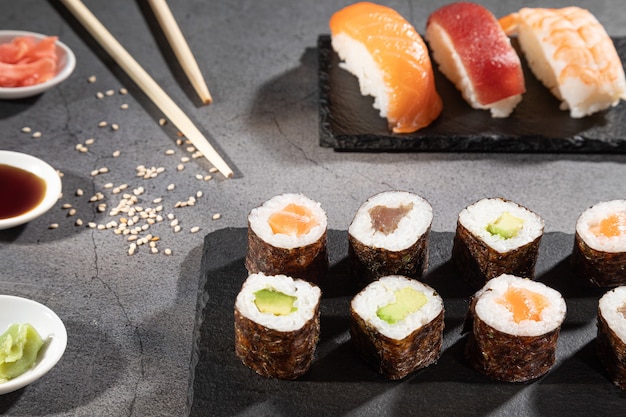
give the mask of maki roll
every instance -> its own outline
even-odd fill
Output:
[[[277,275],[282,274],[319,284],[327,270],[329,261],[327,251],[327,216],[320,204],[301,194],[283,194],[271,198],[262,205],[252,210],[248,217],[248,248],[245,260],[245,264],[249,274],[261,272],[267,275]]]
[[[358,355],[384,377],[394,380],[400,379],[417,370],[429,366],[438,360],[442,349],[444,322],[444,306],[441,297],[429,286],[421,282],[405,277],[396,275],[383,277],[370,284],[355,296],[351,301],[350,330],[352,342]]]
[[[626,389],[626,286],[620,286],[609,291],[600,298],[599,302],[597,324],[597,349],[600,360],[613,383],[621,389]]]
[[[308,282],[283,275],[269,276],[260,273],[250,275],[244,283],[236,299],[234,311],[235,339],[235,352],[244,364],[262,376],[281,379],[295,379],[307,372],[313,360],[320,333],[320,324],[319,305],[322,291],[316,286]]]
[[[485,198],[463,209],[458,216],[457,227],[453,243],[452,260],[468,283],[476,289],[481,287],[489,280],[504,273],[529,278],[533,278],[541,238],[543,234],[544,222],[537,214],[518,204],[501,198]]]
[[[432,208],[426,200],[415,194],[403,191],[386,191],[373,196],[361,205],[348,229],[349,253],[349,262],[357,280],[364,286],[376,279],[388,275],[402,275],[412,278],[421,278],[428,266],[428,242],[433,216]]]
[[[574,267],[589,284],[599,287],[612,287],[626,284],[626,200],[614,200],[599,203],[584,211],[577,221],[576,228],[575,241],[571,259]]]
[[[557,341],[562,323],[566,314],[566,304],[560,293],[544,284],[528,279],[504,274],[487,282],[485,286],[472,297],[464,329],[469,333],[465,349],[465,356],[472,367],[483,374],[495,380],[510,382],[522,382],[537,378],[548,372],[555,362]]]

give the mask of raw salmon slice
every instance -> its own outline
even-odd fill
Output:
[[[513,315],[513,319],[517,324],[524,320],[541,321],[541,313],[549,304],[548,299],[541,294],[524,288],[511,287],[503,294],[503,298],[499,300]]]
[[[597,236],[602,235],[606,237],[615,237],[620,236],[626,233],[626,212],[619,212],[610,215],[601,220],[597,225],[590,227],[590,231]]]
[[[333,48],[343,61],[342,67],[358,77],[362,95],[371,95],[375,98],[374,107],[380,111],[380,117],[386,117],[391,130],[396,133],[410,133],[427,126],[439,116],[442,110],[442,101],[436,90],[431,62],[425,43],[414,27],[397,12],[389,7],[367,2],[360,2],[346,7],[334,13],[329,22]]]
[[[280,211],[274,213],[268,218],[268,222],[273,233],[278,234],[283,234],[295,236],[300,236],[308,233],[311,229],[319,224],[311,211],[306,207],[292,203],[286,206]]]

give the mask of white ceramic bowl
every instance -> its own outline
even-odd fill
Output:
[[[35,301],[19,297],[7,295],[0,295],[0,334],[4,333],[11,324],[29,323],[38,331],[44,342],[34,366],[19,376],[0,384],[0,395],[15,391],[39,379],[54,367],[63,355],[67,345],[67,331],[61,319],[49,308]]]
[[[57,201],[60,195],[62,188],[61,180],[55,169],[45,162],[33,156],[26,154],[17,152],[0,150],[0,165],[7,165],[19,168],[32,173],[43,179],[46,183],[46,192],[44,197],[38,205],[29,211],[14,217],[4,219],[0,219],[0,230],[17,226],[28,222],[40,216],[52,207]]]
[[[57,75],[53,78],[45,82],[31,86],[19,87],[0,87],[0,99],[18,99],[25,98],[37,95],[57,85],[69,77],[75,68],[76,64],[76,59],[74,54],[68,46],[58,40],[56,41],[57,51],[59,59],[59,67]],[[20,36],[30,36],[39,39],[45,38],[47,35],[32,32],[13,30],[0,30],[0,44],[9,42],[14,38]]]

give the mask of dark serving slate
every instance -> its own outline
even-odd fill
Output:
[[[344,415],[359,416],[529,416],[533,415],[560,416],[593,416],[624,415],[626,396],[608,380],[595,354],[597,301],[604,291],[586,288],[578,279],[570,266],[569,257],[573,244],[573,235],[561,233],[546,233],[541,242],[536,279],[560,291],[566,299],[568,310],[557,347],[557,362],[547,375],[528,383],[503,383],[490,380],[470,368],[464,360],[463,351],[466,337],[460,333],[471,292],[461,281],[449,261],[453,232],[432,232],[430,240],[430,262],[425,281],[443,295],[445,306],[444,350],[438,362],[399,381],[388,381],[370,369],[352,352],[349,333],[349,302],[355,291],[347,277],[347,231],[329,230],[329,249],[331,267],[328,278],[322,283],[321,320],[321,335],[315,359],[309,372],[296,381],[279,381],[259,376],[240,362],[234,352],[233,305],[241,285],[247,275],[244,265],[247,234],[246,228],[227,228],[207,235],[205,239],[193,346],[188,411],[190,416],[288,416],[311,417]]]
[[[626,103],[622,102],[613,108],[582,119],[572,119],[567,111],[560,111],[557,99],[532,75],[522,58],[527,90],[522,101],[508,119],[492,119],[489,111],[472,109],[448,80],[434,67],[436,87],[443,100],[444,108],[440,117],[429,126],[412,134],[394,134],[389,131],[386,122],[372,106],[373,98],[360,95],[357,78],[339,67],[339,58],[332,49],[329,35],[321,35],[318,39],[318,55],[320,146],[331,147],[338,151],[436,152],[489,152],[626,153]],[[623,64],[626,59],[626,38],[613,38],[614,42]],[[512,41],[515,48],[520,51],[515,37]]]

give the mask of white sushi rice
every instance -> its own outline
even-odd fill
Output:
[[[614,253],[626,252],[626,231],[619,236],[609,237],[602,235],[596,236],[590,229],[598,224],[605,218],[612,214],[619,213],[626,213],[626,200],[612,200],[599,203],[585,210],[578,219],[576,225],[576,231],[586,244],[593,249],[598,251]]]
[[[289,277],[285,275],[268,276],[261,273],[249,275],[244,283],[236,299],[235,308],[245,317],[268,328],[283,332],[295,331],[299,329],[312,319],[321,298],[321,291],[318,287],[306,281]],[[264,289],[271,289],[297,298],[294,303],[295,311],[287,315],[277,315],[260,312],[255,303],[255,292]]]
[[[371,324],[383,335],[391,339],[402,340],[418,329],[429,323],[439,315],[443,308],[443,300],[432,288],[422,282],[397,275],[391,275],[379,279],[370,284],[353,298],[351,302],[352,309],[366,322]],[[427,303],[417,311],[408,315],[405,319],[392,324],[388,323],[377,316],[377,310],[395,301],[395,291],[408,287],[412,288],[423,293],[427,299]]]
[[[248,217],[249,224],[256,235],[264,241],[275,247],[291,249],[308,245],[317,242],[323,235],[327,228],[327,216],[320,203],[316,202],[301,194],[282,194],[271,198],[262,205],[252,210]],[[281,210],[288,205],[293,203],[308,208],[318,223],[308,233],[298,236],[274,233],[272,230],[268,221],[271,215]]]
[[[389,104],[389,91],[384,80],[384,73],[376,63],[373,57],[368,51],[365,45],[344,33],[340,33],[333,36],[331,40],[332,46],[342,61],[339,66],[357,77],[359,82],[360,91],[362,95],[369,95],[374,97],[373,108],[378,109],[381,117],[386,118]]]
[[[474,235],[478,237],[496,251],[503,253],[507,252],[525,245],[535,240],[543,234],[544,222],[537,214],[518,204],[501,198],[487,198],[479,201],[467,207],[460,212],[458,221]],[[487,230],[487,226],[499,218],[505,211],[512,215],[523,220],[523,226],[516,236],[506,239],[496,234],[492,234]]]
[[[599,310],[601,315],[609,326],[621,340],[624,343],[626,343],[626,317],[624,312],[626,311],[626,286],[620,286],[609,291],[602,296],[599,301]]]
[[[554,330],[562,324],[566,314],[566,302],[559,292],[539,282],[506,274],[504,274],[488,281],[486,285],[473,296],[477,299],[475,307],[475,313],[483,322],[499,331],[516,336],[538,336]],[[540,321],[530,320],[523,320],[518,323],[514,321],[512,312],[503,304],[499,301],[510,288],[516,288],[525,289],[543,295],[550,303],[540,312]]]
[[[456,87],[462,94],[463,98],[469,103],[472,108],[486,110],[490,110],[492,118],[505,118],[509,116],[522,99],[522,95],[520,94],[508,97],[498,101],[490,103],[480,103],[477,97],[476,91],[464,65],[449,36],[441,26],[435,23],[427,25],[427,39],[431,48],[433,57],[438,64],[441,71]]]
[[[428,229],[431,225],[433,217],[433,211],[431,205],[424,199],[416,194],[404,191],[385,191],[371,197],[361,205],[348,229],[350,235],[368,247],[382,248],[392,251],[398,251],[412,246]],[[411,204],[413,205],[409,212],[399,221],[397,229],[391,233],[387,234],[375,229],[372,225],[372,221],[369,212],[372,208],[380,205],[391,208],[397,208]]]

